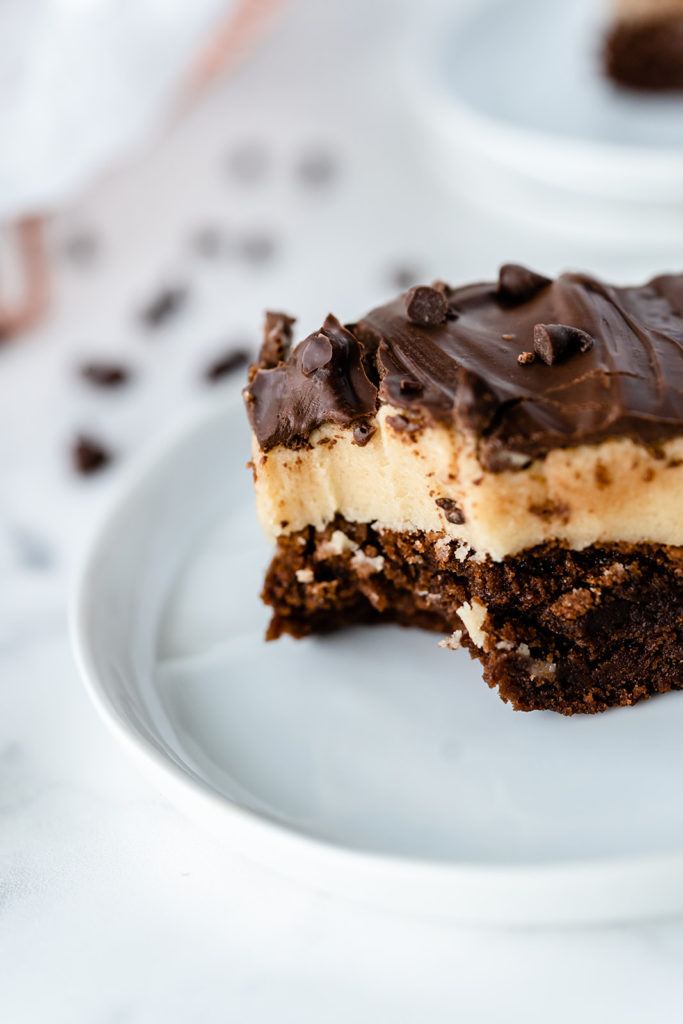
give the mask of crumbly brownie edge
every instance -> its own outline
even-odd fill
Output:
[[[545,544],[499,562],[476,558],[473,552],[437,533],[383,531],[338,517],[325,530],[305,529],[280,539],[265,581],[263,600],[274,609],[267,637],[272,640],[286,633],[296,637],[335,630],[351,624],[389,622],[429,629],[450,636],[449,645],[461,644],[483,663],[485,681],[518,710],[551,710],[565,714],[600,712],[610,707],[631,704],[660,692],[683,688],[683,548],[643,544],[594,545],[578,552],[560,544]]]

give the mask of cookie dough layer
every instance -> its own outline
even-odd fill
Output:
[[[279,446],[264,454],[255,444],[253,454],[257,507],[264,530],[271,539],[298,531],[309,525],[321,531],[339,514],[350,522],[371,523],[399,532],[435,532],[495,561],[550,541],[559,540],[576,549],[603,542],[652,543],[683,546],[683,438],[673,438],[654,450],[626,438],[556,450],[522,468],[501,472],[486,472],[477,459],[473,442],[457,431],[439,425],[411,434],[390,423],[401,411],[385,405],[372,423],[376,430],[365,446],[355,443],[352,429],[325,425],[310,436],[310,448],[295,450]]]

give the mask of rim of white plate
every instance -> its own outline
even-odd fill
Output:
[[[177,445],[193,436],[198,438],[240,403],[239,395],[221,396],[190,411],[136,458],[124,473],[116,494],[94,530],[72,581],[69,606],[69,627],[74,656],[87,692],[104,724],[153,784],[172,803],[211,832],[227,841],[232,851],[261,866],[307,886],[388,911],[469,924],[526,926],[595,924],[683,914],[683,851],[627,857],[505,865],[452,862],[364,851],[306,835],[228,800],[205,782],[201,782],[163,754],[118,709],[98,668],[88,622],[102,585],[99,562],[123,520],[134,514],[150,473],[171,465]]]

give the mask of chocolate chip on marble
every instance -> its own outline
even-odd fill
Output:
[[[522,303],[530,300],[540,291],[551,283],[551,279],[537,273],[517,264],[505,264],[500,268],[498,283],[498,294],[504,301],[514,304]]]
[[[104,362],[90,362],[82,365],[79,369],[80,375],[89,383],[98,388],[117,388],[123,386],[130,380],[131,374],[130,370],[123,364]]]
[[[318,187],[329,183],[336,174],[336,163],[331,153],[322,149],[317,149],[304,154],[297,163],[296,168],[297,175],[304,184]]]
[[[268,157],[265,147],[257,142],[250,142],[239,145],[229,155],[227,164],[230,175],[236,180],[243,184],[254,184],[263,179],[267,171]]]
[[[269,235],[262,233],[254,233],[244,237],[239,244],[238,248],[238,252],[247,263],[255,266],[264,264],[270,261],[274,256],[276,249],[276,245],[274,239]]]
[[[78,435],[72,449],[72,456],[74,467],[80,475],[91,475],[104,469],[112,461],[113,455],[101,442],[87,435]]]
[[[552,365],[575,354],[587,352],[593,346],[594,340],[587,332],[571,326],[559,324],[537,324],[534,328],[534,353],[547,365]]]
[[[236,348],[229,351],[212,362],[206,369],[203,375],[205,380],[211,384],[233,373],[242,367],[247,365],[250,359],[250,355],[247,350],[240,348]]]
[[[535,353],[530,351],[524,351],[518,354],[517,360],[520,365],[528,365],[535,362]]]
[[[331,341],[323,334],[317,334],[308,340],[303,353],[302,360],[302,369],[304,374],[308,376],[325,367],[331,362],[333,354],[333,347]]]
[[[79,266],[84,266],[93,262],[97,255],[99,247],[99,241],[94,233],[86,230],[82,230],[71,235],[66,239],[63,245],[63,251],[66,258],[72,263]]]
[[[173,286],[162,289],[142,310],[140,314],[141,321],[149,328],[157,328],[162,326],[176,314],[186,302],[188,293],[186,288],[182,286]]]
[[[369,442],[376,432],[376,427],[363,421],[360,421],[354,425],[353,432],[353,443],[359,446],[363,447]]]
[[[217,259],[225,253],[228,247],[227,240],[222,232],[218,227],[212,226],[207,226],[197,230],[192,238],[192,244],[195,251],[201,256],[206,259]]]
[[[415,286],[409,290],[404,299],[406,314],[409,320],[416,325],[425,326],[438,326],[445,321],[448,309],[448,302],[444,294],[434,287],[428,286]]]
[[[456,525],[462,525],[465,521],[465,516],[458,504],[454,500],[446,498],[438,498],[435,502],[437,506],[443,510],[447,521]]]

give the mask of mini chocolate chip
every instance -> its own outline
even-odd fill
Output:
[[[559,324],[537,324],[534,328],[534,353],[547,365],[552,365],[572,355],[588,351],[593,345],[593,338],[583,330],[571,326]]]
[[[308,341],[304,350],[302,358],[302,371],[306,376],[310,376],[316,371],[325,367],[331,362],[333,354],[333,347],[331,341],[323,334],[317,334]]]
[[[520,365],[527,365],[533,363],[535,360],[535,356],[534,352],[524,351],[518,354],[517,360]]]
[[[187,289],[181,286],[175,286],[162,289],[158,294],[140,313],[140,318],[147,327],[154,328],[161,326],[175,315],[180,309],[187,299]]]
[[[227,241],[220,229],[214,226],[207,226],[198,230],[194,235],[192,239],[192,245],[198,254],[207,259],[215,259],[224,254],[227,248]]]
[[[398,432],[410,434],[416,433],[422,428],[422,424],[419,420],[411,419],[401,414],[396,414],[391,416],[387,416],[386,421],[392,428]]]
[[[353,430],[353,435],[354,439],[352,443],[362,447],[366,445],[369,442],[376,432],[376,427],[373,425],[362,421],[355,424]]]
[[[97,237],[91,232],[84,230],[69,237],[64,243],[63,250],[66,257],[69,261],[79,266],[84,266],[91,263],[97,255],[99,245]]]
[[[275,253],[276,247],[274,239],[268,235],[264,234],[254,233],[243,238],[239,246],[239,250],[245,261],[255,266],[265,264],[271,260]]]
[[[129,381],[131,374],[129,369],[121,364],[101,362],[90,362],[82,365],[79,371],[81,376],[91,384],[100,388],[116,388],[125,384]]]
[[[228,159],[228,170],[234,178],[244,184],[252,184],[262,179],[266,173],[268,160],[265,148],[257,142],[248,142],[237,147],[230,155]]]
[[[448,307],[448,301],[442,292],[432,286],[415,286],[409,290],[404,299],[405,308],[408,319],[415,324],[423,326],[437,326],[443,323],[446,318]]]
[[[400,391],[404,393],[419,393],[423,391],[423,386],[419,381],[408,378],[403,378],[400,382]]]
[[[74,466],[77,472],[82,475],[91,475],[105,468],[112,460],[112,453],[98,441],[85,435],[79,435],[72,448],[72,457]]]
[[[536,273],[520,265],[512,264],[505,264],[500,268],[498,283],[498,296],[507,302],[515,304],[525,302],[531,299],[541,290],[551,283],[551,279]]]
[[[446,498],[438,498],[435,502],[437,506],[443,510],[447,521],[456,525],[460,525],[465,522],[465,518],[464,514],[458,505],[454,500]]]
[[[204,378],[207,382],[212,383],[232,373],[238,369],[244,366],[249,362],[250,356],[248,352],[244,349],[232,349],[209,365],[204,372]]]
[[[334,159],[330,153],[321,150],[306,153],[297,164],[297,173],[302,182],[308,185],[320,186],[328,183],[334,177],[336,169]]]

